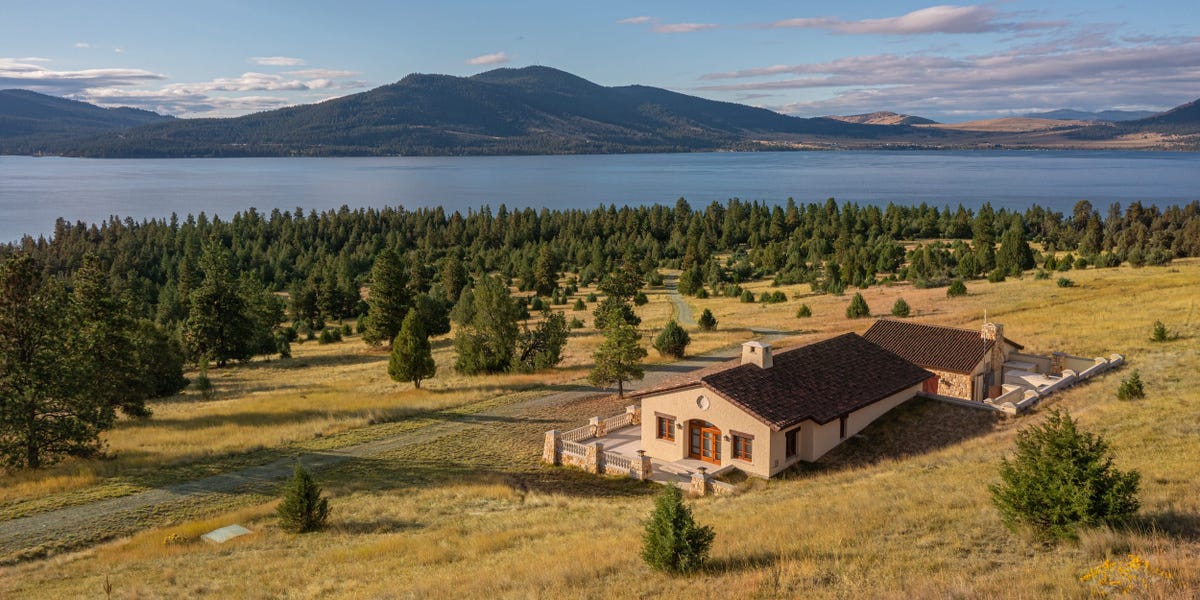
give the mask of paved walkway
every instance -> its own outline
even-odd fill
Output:
[[[692,314],[691,307],[678,291],[678,275],[669,275],[664,278],[664,286],[666,290],[668,298],[675,308],[676,318],[677,322],[682,326],[687,327],[696,327],[697,323]]]
[[[203,504],[206,498],[214,500],[231,495],[254,493],[273,493],[279,483],[291,474],[296,458],[290,456],[262,465],[119,497],[64,508],[0,522],[0,564],[11,561],[13,557],[39,547],[84,547],[121,535],[128,535],[145,528],[164,524],[165,519],[155,513],[173,506]],[[298,457],[310,470],[321,471],[353,459],[380,455],[400,448],[426,443],[458,432],[477,423],[480,417],[522,418],[532,409],[565,404],[612,391],[579,384],[575,389],[553,393],[479,413],[464,415],[387,438],[334,450],[305,453]],[[645,368],[645,378],[629,389],[648,389],[678,375],[703,368],[738,355],[741,347],[733,347],[667,364],[650,365]],[[764,342],[781,337],[780,332],[765,330],[756,332]]]

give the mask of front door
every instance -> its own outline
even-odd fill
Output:
[[[694,420],[689,422],[690,432],[690,442],[689,457],[718,465],[721,465],[721,431],[714,425],[705,421]]]

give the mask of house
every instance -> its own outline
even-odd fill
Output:
[[[890,319],[880,319],[864,335],[865,339],[937,375],[936,379],[930,379],[922,390],[927,393],[980,402],[1000,395],[1005,365],[1022,350],[1023,346],[1005,338],[1003,324],[985,323],[980,331]]]
[[[743,344],[741,363],[699,373],[681,383],[636,394],[640,401],[640,446],[646,456],[663,462],[698,461],[715,471],[730,465],[753,475],[769,478],[799,461],[814,461],[891,409],[917,395],[932,373],[852,332],[823,341],[777,353],[767,344],[754,341]]]

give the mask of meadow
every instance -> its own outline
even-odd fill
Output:
[[[1189,258],[1166,267],[1071,270],[1072,288],[1027,276],[999,283],[971,282],[968,296],[947,300],[944,289],[916,289],[904,283],[861,290],[874,315],[886,314],[897,297],[905,297],[918,321],[977,328],[986,317],[1005,324],[1006,335],[1035,352],[1062,350],[1082,356],[1125,354],[1129,365],[1052,397],[1031,414],[1012,419],[927,400],[910,401],[816,463],[771,481],[749,480],[733,495],[692,500],[697,519],[717,529],[710,565],[698,575],[676,579],[650,571],[639,559],[641,526],[653,503],[654,485],[539,464],[543,431],[576,426],[591,416],[619,412],[625,401],[602,395],[559,406],[533,405],[510,418],[483,418],[454,433],[316,473],[334,507],[329,530],[295,537],[274,527],[274,498],[253,494],[158,518],[160,525],[100,546],[0,568],[0,597],[38,598],[99,596],[108,580],[116,598],[201,597],[632,597],[734,593],[744,597],[883,598],[1086,598],[1094,590],[1079,577],[1107,559],[1122,561],[1132,552],[1173,576],[1151,582],[1138,597],[1186,597],[1200,587],[1200,391],[1199,260]],[[309,449],[334,447],[414,431],[449,414],[467,415],[580,384],[599,338],[587,327],[572,336],[564,364],[548,373],[474,378],[452,373],[453,350],[445,340],[434,341],[439,373],[419,390],[386,378],[386,354],[366,348],[355,338],[337,345],[298,344],[293,358],[246,364],[215,372],[217,398],[205,401],[193,392],[152,405],[156,416],[146,423],[124,422],[108,435],[110,459],[66,464],[36,475],[8,475],[0,483],[0,520]],[[1075,542],[1041,546],[1003,528],[986,489],[1019,428],[1036,423],[1048,407],[1067,407],[1085,428],[1107,436],[1119,467],[1142,472],[1142,509],[1127,527],[1087,531]],[[849,296],[813,295],[806,285],[773,287],[761,281],[744,286],[754,292],[784,290],[787,303],[746,305],[733,298],[688,299],[694,315],[709,307],[720,321],[717,333],[693,333],[693,353],[752,338],[751,328],[786,332],[776,346],[808,342],[846,331],[863,332],[872,321],[845,318]],[[659,287],[639,310],[648,333],[662,326],[673,310]],[[199,534],[236,521],[256,533],[218,547],[197,541]],[[1134,368],[1140,370],[1148,397],[1121,403],[1115,388]],[[1155,319],[1180,335],[1173,341],[1155,344],[1148,339]],[[810,319],[794,316],[801,301],[812,307]]]

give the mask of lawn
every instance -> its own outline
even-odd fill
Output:
[[[317,474],[333,501],[329,531],[294,537],[274,527],[273,500],[259,497],[226,513],[204,514],[85,551],[55,556],[0,569],[0,598],[101,596],[107,577],[115,598],[198,597],[592,597],[699,596],[725,589],[746,597],[881,598],[1087,598],[1092,590],[1078,578],[1105,560],[1135,553],[1174,576],[1146,588],[1143,597],[1186,597],[1200,588],[1200,402],[1200,327],[1194,312],[1200,286],[1200,260],[1156,268],[1071,271],[1076,287],[1058,288],[1052,278],[968,283],[969,296],[947,300],[944,289],[883,286],[861,291],[875,314],[886,314],[897,297],[904,296],[919,321],[976,328],[985,316],[1005,324],[1006,335],[1038,353],[1062,349],[1082,356],[1126,354],[1129,365],[1054,396],[1032,414],[1007,420],[933,401],[914,401],[894,411],[819,462],[769,482],[751,480],[736,495],[693,500],[696,517],[717,531],[710,566],[696,577],[673,578],[649,571],[639,559],[641,523],[651,509],[655,486],[538,464],[543,431],[619,411],[623,402],[609,397],[529,410],[519,419],[483,420],[457,433]],[[154,405],[156,417],[145,425],[123,424],[109,439],[115,459],[64,466],[36,479],[10,478],[28,500],[94,488],[114,471],[148,469],[161,461],[199,465],[235,453],[313,443],[429,417],[446,407],[498,402],[509,394],[527,394],[536,381],[568,382],[585,374],[595,335],[575,337],[565,367],[548,375],[465,378],[449,373],[450,349],[438,345],[439,374],[422,393],[386,379],[383,356],[366,350],[355,340],[332,346],[298,345],[295,359],[235,367],[218,374],[219,399],[203,403],[190,395]],[[1085,532],[1077,542],[1041,547],[1003,528],[987,494],[1000,458],[1011,451],[1016,430],[1039,421],[1046,407],[1067,407],[1083,426],[1109,438],[1119,468],[1142,472],[1142,508],[1130,527]],[[771,306],[723,298],[689,299],[695,314],[710,307],[730,342],[749,337],[749,328],[788,331],[780,346],[866,329],[872,320],[846,320],[847,296],[814,295],[805,285],[783,287],[789,301]],[[221,547],[194,541],[203,531],[237,521],[257,533]],[[1141,372],[1148,398],[1131,402],[1116,401],[1115,388],[1135,368]],[[661,294],[641,310],[647,328],[660,327],[672,310]],[[1153,343],[1148,339],[1155,319],[1182,335],[1173,342]],[[796,319],[798,302],[809,303],[814,317]],[[189,440],[183,448],[172,448],[171,435]],[[171,533],[185,538],[182,544],[164,543]],[[770,287],[766,282],[745,286],[757,293]],[[259,427],[243,414],[264,416]]]

